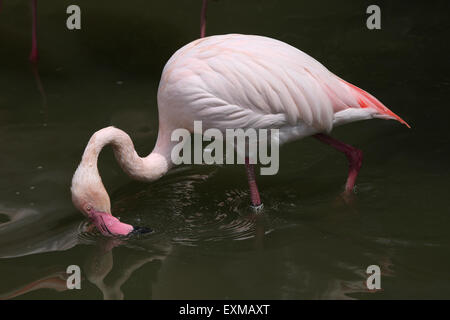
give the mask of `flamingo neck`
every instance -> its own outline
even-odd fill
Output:
[[[147,157],[142,158],[136,152],[132,141],[128,134],[121,130],[111,126],[101,129],[94,134],[89,141],[82,158],[82,166],[96,171],[97,176],[98,174],[97,163],[100,152],[107,145],[112,145],[115,157],[121,167],[127,175],[134,179],[142,181],[153,181],[158,179],[166,173],[170,169],[171,165],[170,157],[167,157],[167,152],[160,146],[159,139],[155,148]]]

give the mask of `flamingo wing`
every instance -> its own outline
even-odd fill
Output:
[[[203,120],[207,119],[209,127],[271,127],[294,126],[302,122],[320,131],[331,131],[336,113],[350,108],[365,109],[364,113],[371,117],[379,115],[390,118],[397,118],[394,114],[371,95],[337,77],[316,60],[299,50],[283,42],[266,37],[230,34],[199,39],[183,47],[173,55],[164,69],[158,95],[158,101],[174,104],[188,109]]]

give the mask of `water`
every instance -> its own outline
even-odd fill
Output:
[[[235,32],[266,35],[281,39],[309,53],[341,77],[370,91],[413,126],[410,130],[393,121],[374,120],[347,125],[334,130],[333,135],[364,150],[364,164],[352,199],[341,198],[347,170],[344,156],[310,138],[283,146],[279,175],[257,177],[265,207],[264,215],[256,216],[248,209],[249,198],[244,170],[241,166],[203,166],[181,167],[153,184],[131,183],[118,167],[110,149],[103,152],[98,166],[111,197],[113,212],[125,222],[155,228],[152,234],[127,240],[106,239],[93,232],[70,202],[70,180],[90,136],[95,130],[112,124],[130,133],[141,156],[153,148],[157,131],[156,91],[163,64],[177,48],[197,37],[200,1],[180,1],[177,5],[136,0],[131,2],[79,1],[82,12],[82,31],[65,30],[65,9],[71,2],[39,3],[39,80],[28,62],[30,17],[28,0],[3,2],[0,25],[0,298],[25,299],[157,299],[190,298],[323,299],[450,298],[449,212],[448,193],[449,170],[448,101],[449,84],[447,3],[398,4],[382,2],[382,31],[370,31],[365,28],[365,9],[370,2],[358,1],[317,3],[295,1],[279,3],[271,1],[212,1],[209,6],[207,34]],[[377,264],[382,270],[381,291],[369,292],[365,286],[367,266]],[[66,290],[66,267],[75,264],[82,268],[82,290]]]

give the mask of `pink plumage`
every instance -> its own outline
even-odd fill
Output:
[[[292,128],[293,136],[302,126],[309,135],[314,132],[331,131],[334,125],[370,118],[391,118],[406,123],[366,92],[340,79],[309,55],[281,41],[261,36],[232,34],[207,37],[192,42],[181,48],[170,58],[163,71],[158,96],[158,103],[161,116],[165,122],[179,126],[181,121],[186,127],[192,126],[193,120],[203,120],[205,127],[226,128],[266,128],[271,127]],[[286,138],[301,138],[301,135]],[[348,113],[347,109],[358,109]],[[177,117],[172,117],[175,112]]]
[[[136,229],[110,216],[110,201],[97,170],[97,158],[102,148],[108,144],[112,145],[119,164],[131,178],[144,181],[157,180],[175,165],[170,158],[172,149],[177,142],[171,141],[171,134],[176,129],[183,128],[193,132],[194,121],[202,121],[203,130],[214,128],[224,131],[228,129],[267,128],[279,128],[279,144],[311,136],[344,153],[349,161],[349,172],[345,188],[347,193],[352,191],[362,162],[362,152],[325,134],[336,126],[355,121],[374,118],[395,119],[410,127],[407,123],[367,92],[339,78],[317,61],[305,53],[283,42],[262,36],[230,34],[207,37],[192,42],[179,49],[169,60],[163,70],[158,92],[159,128],[157,142],[152,152],[146,157],[140,157],[135,151],[130,137],[119,129],[110,127],[99,130],[91,138],[72,180],[72,197],[74,205],[94,222],[98,229],[105,235],[128,234]],[[252,205],[256,208],[261,208],[261,201],[256,184],[253,166],[246,161]],[[205,19],[201,18],[203,32]]]

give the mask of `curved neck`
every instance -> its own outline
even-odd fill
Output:
[[[97,161],[100,153],[104,146],[111,144],[116,158],[121,167],[131,178],[142,181],[153,181],[160,178],[169,170],[172,165],[169,153],[161,145],[159,137],[156,145],[153,151],[145,158],[141,158],[136,152],[132,141],[128,134],[121,130],[111,126],[102,129],[93,134],[84,152],[80,166],[87,166],[97,171]]]

